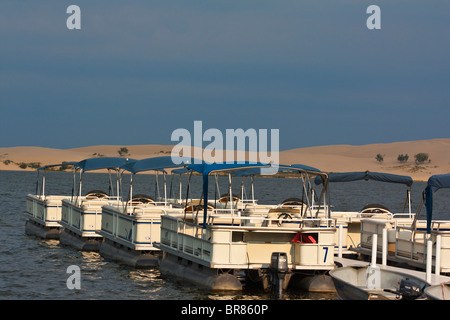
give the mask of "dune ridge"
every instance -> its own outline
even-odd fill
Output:
[[[336,145],[309,147],[280,151],[279,160],[280,164],[290,164],[299,163],[317,168],[323,171],[328,172],[363,171],[367,170],[412,176],[415,181],[426,181],[431,175],[450,173],[450,139],[432,139],[423,140],[361,145]],[[97,145],[78,148],[64,149],[49,148],[32,146],[24,146],[0,148],[0,170],[13,170],[24,171],[37,170],[31,166],[54,164],[66,161],[79,161],[87,158],[99,156],[118,156],[120,148],[127,148],[128,152],[125,156],[137,159],[170,155],[174,145]],[[428,153],[429,160],[417,165],[414,158],[417,153]],[[402,163],[396,159],[401,154],[406,154],[410,157],[407,162]],[[376,160],[377,153],[384,157],[382,163]],[[27,164],[26,168],[21,168],[20,164]]]

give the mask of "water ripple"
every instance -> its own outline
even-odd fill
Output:
[[[45,240],[25,235],[25,219],[23,212],[26,206],[26,194],[34,192],[36,175],[29,172],[16,172],[0,171],[0,197],[2,205],[0,209],[0,255],[2,259],[0,266],[0,299],[79,299],[100,300],[104,299],[163,300],[252,300],[274,299],[269,294],[248,290],[241,294],[213,293],[179,282],[175,279],[161,275],[158,269],[141,270],[128,267],[105,260],[97,252],[81,252],[69,247],[60,245],[58,240]],[[332,194],[331,199],[337,209],[346,210],[358,210],[368,202],[381,202],[396,210],[403,204],[405,190],[396,186],[388,186],[382,184],[362,182],[351,185],[331,185]],[[292,179],[278,179],[274,181],[264,178],[256,180],[256,192],[266,202],[277,203],[296,194],[290,194],[298,187],[298,183]],[[50,194],[71,194],[72,173],[53,173],[47,179],[48,184],[47,189]],[[72,265],[80,266],[81,275],[81,289],[70,290],[67,286],[67,268]],[[437,216],[444,214],[450,205],[450,190],[442,190],[435,196]],[[287,292],[282,298],[287,300],[306,299],[335,299],[334,295],[316,295],[303,292]],[[416,183],[413,187],[414,209],[419,202],[425,183]],[[107,182],[107,177],[103,180],[98,178],[97,185],[93,184],[92,189],[101,189]],[[200,183],[200,179],[193,177],[194,182]],[[140,186],[145,186],[145,180]]]

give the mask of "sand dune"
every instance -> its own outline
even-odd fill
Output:
[[[415,180],[426,181],[432,174],[439,174],[450,173],[450,139],[435,139],[431,140],[427,140],[364,145],[360,146],[340,145],[317,147],[295,149],[282,152],[280,158],[283,162],[290,163],[298,162],[314,166],[324,171],[334,172],[357,171],[363,171],[365,170],[405,175],[409,175]],[[416,165],[414,155],[419,153],[427,153],[430,161],[422,164]],[[397,159],[400,154],[406,154],[410,157],[407,162],[401,163]],[[378,162],[375,157],[380,153],[383,157],[383,162]]]
[[[373,171],[407,175],[418,181],[424,181],[434,174],[450,173],[450,139],[432,139],[425,140],[354,146],[350,145],[336,145],[301,148],[281,151],[279,156],[281,164],[290,164],[299,163],[315,167],[327,172],[363,171],[368,170]],[[125,146],[128,150],[128,157],[138,159],[166,155],[170,155],[173,146],[167,145],[131,145],[127,146],[115,145],[100,145],[69,149],[60,149],[37,147],[18,147],[0,148],[0,170],[36,170],[29,166],[53,164],[65,161],[79,161],[87,158],[99,156],[119,156],[118,150]],[[415,164],[414,157],[417,153],[427,153],[430,160],[418,165]],[[402,163],[397,160],[398,154],[406,154],[410,157],[406,163]],[[383,155],[383,162],[378,162],[375,158],[377,154]],[[22,163],[29,164],[27,168],[23,169],[18,165]]]

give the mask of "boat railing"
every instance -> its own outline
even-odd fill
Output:
[[[161,223],[161,244],[164,250],[170,249],[191,257],[203,264],[218,263],[226,265],[233,263],[246,263],[246,259],[241,250],[235,250],[241,247],[245,250],[245,243],[232,242],[228,234],[213,233],[210,229],[204,228],[200,225],[194,222],[190,216],[183,219],[179,219],[169,216],[163,216]],[[213,256],[214,253],[213,246],[220,249],[221,253]]]
[[[415,213],[407,212],[405,213],[394,213],[392,216],[393,219],[413,219],[415,215]]]
[[[159,243],[159,230],[155,230],[155,228],[159,229],[161,222],[160,217],[147,217],[145,230],[141,230],[135,229],[131,232],[131,236],[125,236],[116,230],[114,235],[123,241],[136,247],[134,249],[141,250],[147,248],[147,249],[158,250],[154,246],[155,243]],[[118,224],[117,219],[116,221],[116,227]]]
[[[72,201],[72,204],[81,208],[90,209],[97,208],[101,208],[103,205],[108,204],[111,202],[110,200],[106,199],[88,199],[84,198],[86,199],[82,199],[78,202],[74,203]]]
[[[128,215],[136,216],[137,217],[142,217],[151,216],[158,215],[156,216],[173,214],[175,213],[180,214],[184,211],[183,210],[182,208],[175,208],[164,206],[144,207],[136,206],[132,208],[131,212],[128,212]]]
[[[415,227],[407,226],[397,226],[396,231],[396,257],[403,259],[416,264],[426,269],[428,275],[434,266],[436,275],[442,272],[450,273],[450,221],[446,220],[433,220],[431,224],[431,231],[428,235],[426,228],[426,221],[417,220]]]
[[[65,227],[67,227],[73,231],[79,233],[83,236],[98,236],[97,231],[101,230],[101,221],[102,207],[108,204],[108,200],[105,199],[101,200],[98,199],[94,200],[84,200],[80,203],[73,199],[73,201],[69,198],[62,200],[61,223]]]
[[[332,218],[319,217],[315,218],[305,217],[293,217],[289,216],[284,219],[283,217],[273,218],[268,217],[268,209],[263,211],[264,213],[257,215],[253,215],[247,216],[242,210],[226,209],[219,209],[215,208],[208,211],[206,222],[206,225],[213,226],[229,225],[247,227],[267,227],[286,228],[290,229],[295,228],[320,228],[325,227],[336,228],[336,219]],[[201,211],[196,214],[194,213],[193,217],[195,217],[192,221],[198,221],[198,225],[203,223],[203,211]]]
[[[62,200],[62,199],[70,197],[71,196],[63,195],[41,195],[43,194],[36,195],[30,194],[27,196],[32,197],[41,201]]]
[[[408,226],[397,226],[395,235],[396,241],[396,245],[395,256],[397,257],[406,258],[412,261],[416,261],[422,263],[426,261],[425,253],[426,253],[425,247],[426,243],[426,231]],[[416,225],[419,226],[419,224]]]
[[[393,219],[394,215],[394,214],[389,212],[383,213],[364,213],[356,211],[352,212],[346,211],[331,211],[331,216],[337,218],[341,220],[345,220],[349,222],[357,221],[368,218],[379,219],[389,220]],[[320,214],[324,211],[320,211],[319,214]]]
[[[223,202],[219,201],[209,201],[210,205],[212,205],[217,209],[227,209],[242,210],[247,207],[250,206],[256,206],[258,205],[256,199],[255,201],[249,200],[244,200],[238,199],[240,200],[230,202],[228,201]],[[202,203],[201,199],[199,202]]]
[[[25,215],[50,227],[53,226],[60,226],[59,222],[61,218],[61,201],[68,196],[60,195],[51,195],[45,196],[28,194],[26,200],[26,208]]]
[[[310,226],[305,219],[303,227],[285,226],[275,226],[259,227],[244,225],[227,225],[221,218],[232,216],[223,215],[212,215],[214,223],[209,224],[205,227],[190,217],[176,217],[168,215],[161,217],[161,246],[164,251],[174,251],[188,256],[202,264],[225,268],[233,266],[246,267],[267,267],[270,262],[270,255],[272,251],[282,250],[288,253],[291,267],[307,269],[312,268],[330,268],[332,264],[332,251],[334,247],[334,235],[335,229],[331,228],[319,227],[315,224]],[[315,239],[308,243],[295,239],[298,234],[308,234]],[[249,217],[239,217],[244,220]]]
[[[172,215],[182,216],[182,208],[172,208],[165,206],[145,205],[129,207],[124,212],[122,206],[115,206],[107,205],[102,208],[101,234],[108,239],[116,241],[126,246],[135,250],[160,250],[154,246],[160,242],[160,237],[161,217]]]
[[[448,220],[432,220],[431,227],[431,233],[434,234],[450,234],[450,221]]]
[[[256,199],[241,199],[241,202],[245,205],[256,205],[258,204],[258,200]]]
[[[430,233],[431,234],[427,235],[426,225],[426,221],[417,220],[415,227],[408,225],[396,225],[396,233],[397,239],[401,241],[416,242],[424,243],[428,239],[434,236],[441,235],[446,236],[450,236],[450,221],[446,220],[433,220],[431,223],[431,228]]]
[[[268,214],[269,210],[273,209],[277,207],[277,205],[271,205],[251,204],[246,204],[241,210],[241,214],[242,216],[255,217],[266,217]]]
[[[415,217],[413,213],[394,213],[390,212],[378,213],[366,213],[360,212],[354,211],[356,212],[340,211],[331,211],[331,216],[339,219],[348,221],[349,223],[363,219],[372,218],[370,219],[387,220],[391,220],[393,221],[403,219],[407,219],[411,220]],[[324,211],[322,210],[318,212],[320,214]]]
[[[124,212],[123,208],[118,209],[118,213],[121,213],[125,215],[132,216],[141,217],[157,215],[162,215],[178,213],[183,213],[183,207],[173,206],[170,204],[165,205],[164,203],[151,203],[149,204],[143,204],[131,206],[127,206]]]
[[[114,196],[96,197],[86,196],[82,196],[80,197],[76,197],[72,199],[71,199],[67,197],[74,205],[83,206],[95,206],[113,203],[118,203],[122,202],[122,197],[120,196]]]

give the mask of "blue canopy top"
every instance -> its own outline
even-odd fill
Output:
[[[120,168],[130,172],[135,173],[153,170],[162,171],[162,169],[183,167],[190,164],[194,163],[195,159],[186,157],[178,157],[174,159],[170,156],[165,156],[163,157],[156,157],[139,160],[132,163],[125,164]]]
[[[102,169],[117,169],[126,164],[132,163],[137,160],[119,157],[98,157],[96,158],[91,158],[83,160],[75,164],[76,167],[81,169],[84,171],[88,171]]]
[[[188,169],[184,167],[185,168],[180,168],[172,170],[171,172],[174,174],[184,174],[190,171]]]
[[[200,164],[196,164],[188,165],[187,169],[195,171],[201,173],[205,176],[209,175],[209,173],[217,171],[225,171],[242,170],[252,168],[256,168],[269,167],[269,165],[264,163],[241,161],[243,162],[221,163],[208,163],[204,162]]]
[[[281,168],[285,168],[289,170],[296,170],[298,169],[310,171],[321,172],[319,169],[312,167],[300,164],[293,164],[289,166],[286,166],[280,165]]]
[[[384,182],[397,183],[401,183],[406,185],[410,188],[413,183],[413,179],[411,177],[407,176],[391,174],[365,171],[366,172],[353,172],[337,173],[333,173],[328,175],[328,182],[347,182],[361,180],[372,180]],[[315,184],[321,184],[322,180],[319,176],[315,180]]]
[[[432,211],[433,203],[433,193],[442,188],[450,188],[450,174],[444,174],[440,175],[435,175],[431,176],[428,180],[427,186],[425,190],[425,203],[427,215],[427,233],[431,232]]]
[[[261,169],[273,169],[275,174],[278,171],[295,171],[304,170],[317,172],[321,172],[319,169],[304,165],[299,164],[287,165],[273,165],[269,166],[268,164],[245,162],[247,163],[242,164],[236,163],[228,164],[220,164],[222,165],[215,164],[214,168],[204,169],[203,166],[206,167],[211,164],[204,163],[197,165],[190,165],[186,167],[172,170],[172,173],[177,174],[183,174],[188,172],[192,170],[202,173],[204,170],[208,171],[208,174],[213,171],[225,171],[229,170],[232,175],[237,176],[243,176],[258,175],[262,174]],[[244,169],[235,169],[240,166],[244,166]],[[247,167],[252,164],[256,165],[256,167]]]
[[[427,184],[432,190],[434,192],[441,188],[450,188],[450,174],[443,174],[441,175],[434,175],[429,178]]]

